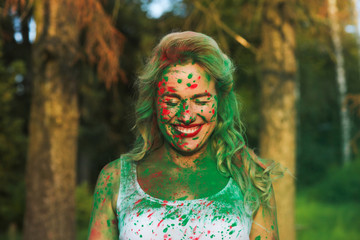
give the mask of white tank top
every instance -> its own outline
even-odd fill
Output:
[[[151,196],[144,192],[137,181],[136,166],[135,162],[126,160],[121,158],[121,164],[120,185],[117,203],[117,212],[119,235],[119,240],[136,240],[140,239],[147,240],[154,239],[178,240],[183,239],[199,240],[208,239],[215,240],[224,239],[228,240],[235,239],[248,240],[251,228],[252,222],[251,212],[249,208],[244,206],[243,196],[237,184],[230,178],[228,183],[222,190],[215,194],[205,198],[190,200],[184,200],[168,201],[159,199]]]

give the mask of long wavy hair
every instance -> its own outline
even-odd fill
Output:
[[[216,157],[218,171],[224,175],[233,178],[238,184],[244,195],[244,200],[251,208],[254,214],[261,205],[271,207],[269,203],[272,195],[271,186],[271,173],[276,167],[276,163],[265,164],[245,145],[244,130],[241,120],[237,100],[233,88],[233,76],[234,68],[232,62],[221,50],[216,42],[210,37],[201,33],[187,31],[171,33],[162,38],[160,42],[154,49],[150,58],[139,77],[136,86],[138,90],[138,99],[135,108],[136,125],[135,123],[136,137],[134,147],[129,153],[125,154],[127,158],[137,161],[142,159],[150,152],[163,144],[164,140],[158,128],[156,118],[156,94],[157,84],[166,70],[171,64],[190,61],[195,62],[203,68],[215,81],[215,85],[218,98],[218,107],[217,124],[209,140],[209,148]]]

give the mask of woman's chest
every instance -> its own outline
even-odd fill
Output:
[[[251,226],[251,218],[243,213],[239,205],[229,204],[219,201],[208,199],[202,199],[191,201],[178,201],[169,203],[165,201],[161,202],[150,201],[147,199],[140,199],[135,204],[128,207],[122,215],[125,216],[123,220],[119,222],[120,235],[127,239],[184,239],[248,239],[249,233]]]
[[[211,196],[222,190],[226,186],[228,179],[219,174],[216,169],[210,169],[198,171],[194,171],[187,169],[173,168],[155,167],[157,166],[145,167],[139,166],[138,170],[137,179],[140,186],[146,193],[156,198],[168,200],[188,200],[202,198]]]

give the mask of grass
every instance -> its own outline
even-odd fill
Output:
[[[304,193],[298,193],[296,201],[296,218],[297,240],[360,240],[360,203],[349,202],[339,203],[327,203],[316,200],[314,200]],[[360,186],[352,186],[356,188]]]

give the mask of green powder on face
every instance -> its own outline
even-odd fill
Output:
[[[191,79],[193,75],[191,72],[188,76],[188,79]]]
[[[192,139],[195,140],[196,140],[200,137],[196,137],[194,138]]]
[[[179,79],[176,81],[180,84],[182,81],[183,80]]]
[[[207,72],[206,75],[205,75],[207,80],[210,81],[211,79],[211,77]]]
[[[185,84],[189,87],[191,86],[191,83],[189,83]]]
[[[261,240],[261,236],[260,235],[256,237],[255,240]]]

